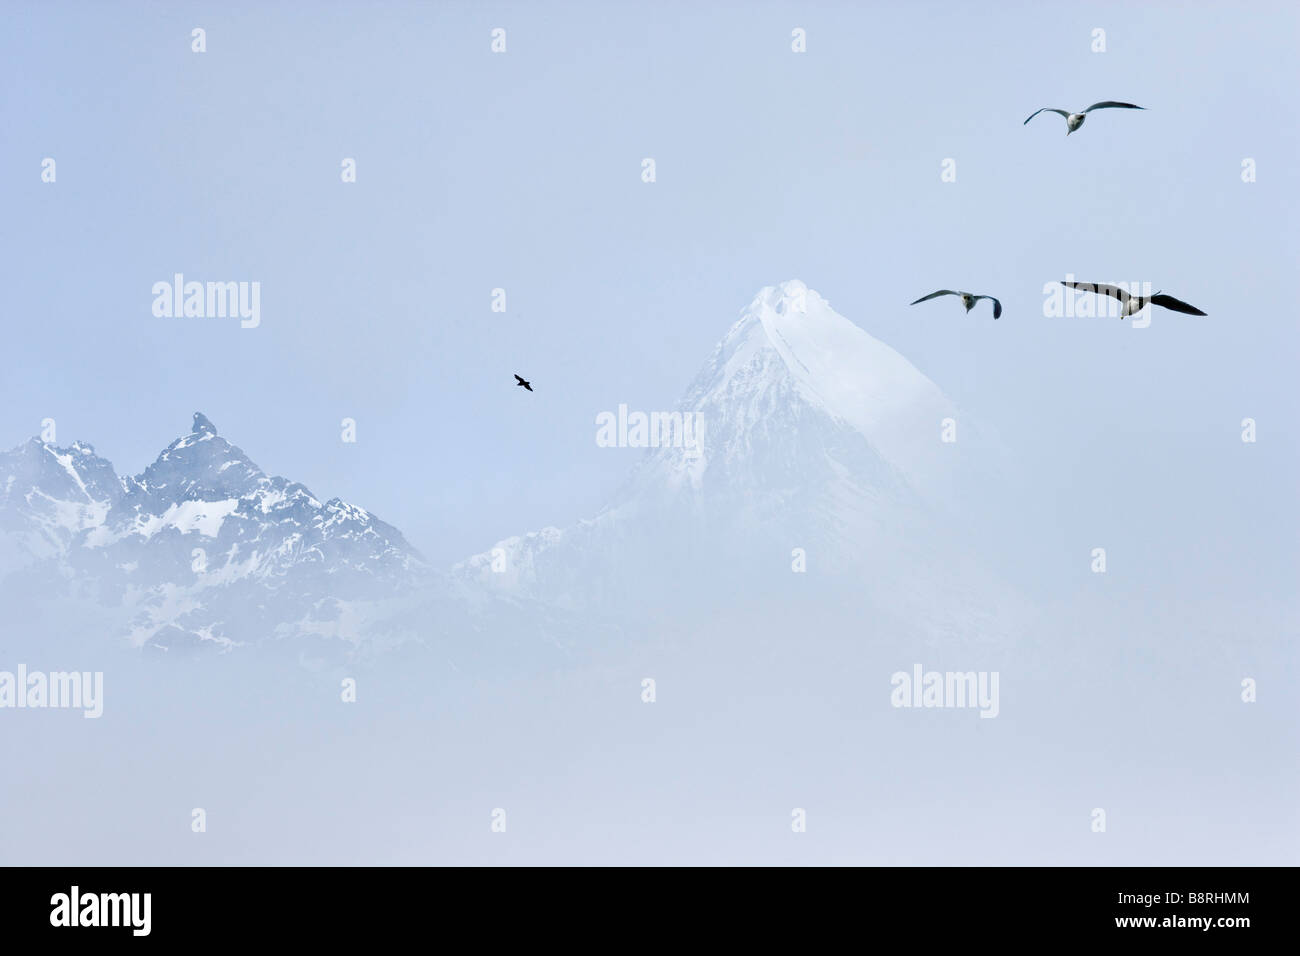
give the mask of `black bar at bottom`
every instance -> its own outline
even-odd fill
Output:
[[[1257,931],[1282,932],[1289,921],[1280,913],[1295,873],[1281,868],[1053,868],[737,869],[722,873],[700,869],[578,869],[542,874],[533,869],[338,868],[58,868],[1,869],[0,924],[7,942],[57,943],[62,936],[79,943],[173,941],[234,942],[291,939],[297,943],[400,940],[414,929],[469,933],[467,941],[498,942],[513,935],[534,943],[585,939],[666,944],[702,930],[772,943],[774,937],[810,938],[842,932],[867,940],[877,932],[921,934],[915,942],[1097,938],[1187,942],[1194,937],[1229,945]]]

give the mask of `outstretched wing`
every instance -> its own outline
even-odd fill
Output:
[[[975,297],[977,301],[981,299],[989,299],[993,304],[993,315],[994,319],[998,319],[1002,313],[1002,307],[1000,301],[993,296],[981,295]]]
[[[515,377],[519,385],[525,385],[526,383],[524,379],[515,372],[514,378]]]
[[[1068,281],[1060,283],[1067,287],[1087,292],[1093,292],[1115,298],[1121,303],[1127,303],[1130,297],[1129,293],[1117,286]]]
[[[939,290],[928,295],[919,298],[909,305],[914,305],[933,298],[945,295],[959,295],[960,293],[949,290]]]
[[[1115,101],[1103,101],[1098,103],[1094,104],[1083,111],[1084,113],[1103,108],[1145,109],[1144,108],[1133,104]]]
[[[1069,114],[1067,111],[1051,108],[1043,108],[1036,111],[1027,118],[1022,125],[1026,125],[1031,120],[1042,112],[1047,111],[1055,112],[1068,120]]]
[[[1208,314],[1190,305],[1169,295],[1159,294],[1152,297],[1151,302],[1156,305],[1175,311],[1186,314],[1199,315],[1203,316]]]

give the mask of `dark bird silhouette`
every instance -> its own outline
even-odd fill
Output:
[[[1002,313],[1002,307],[1000,301],[992,296],[982,295],[975,295],[970,293],[950,290],[940,290],[915,300],[912,305],[943,295],[955,295],[960,296],[967,312],[971,311],[978,300],[989,299],[993,304],[993,319],[998,319]]]
[[[1061,284],[1069,288],[1110,296],[1120,302],[1122,306],[1121,319],[1138,312],[1149,303],[1181,313],[1203,316],[1208,314],[1176,298],[1158,292],[1151,297],[1135,296],[1116,286],[1064,280]]]
[[[530,392],[533,391],[531,384],[516,373],[514,376],[516,378],[518,387],[523,387]]]
[[[1088,113],[1094,110],[1105,108],[1145,109],[1145,108],[1132,104],[1114,101],[1101,101],[1078,113],[1070,113],[1063,110],[1051,108],[1041,108],[1027,118],[1022,125],[1026,124],[1041,112],[1048,111],[1057,113],[1066,119],[1067,127],[1067,136],[1081,127]]]

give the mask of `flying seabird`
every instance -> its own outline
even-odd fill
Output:
[[[955,295],[960,296],[967,312],[971,311],[977,301],[981,299],[990,299],[993,304],[993,319],[998,319],[1002,313],[1002,309],[1000,301],[994,297],[985,295],[976,295],[965,292],[946,290],[939,290],[916,300],[909,304],[913,305],[942,295]]]
[[[531,384],[516,373],[514,375],[517,381],[517,387],[523,387],[530,392],[532,391]]]
[[[1041,112],[1048,111],[1058,113],[1066,119],[1067,125],[1067,136],[1078,129],[1084,122],[1087,113],[1097,109],[1108,108],[1143,109],[1145,108],[1132,104],[1114,101],[1104,101],[1095,104],[1078,113],[1070,113],[1061,109],[1045,108],[1041,109],[1032,114],[1024,121],[1024,126]]]
[[[1122,306],[1121,319],[1138,312],[1149,303],[1181,313],[1203,316],[1208,314],[1176,298],[1158,292],[1154,295],[1149,297],[1131,295],[1121,288],[1113,285],[1094,284],[1074,281],[1065,281],[1060,284],[1070,288],[1110,296],[1120,302]]]

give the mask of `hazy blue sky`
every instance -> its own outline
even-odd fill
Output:
[[[60,445],[87,439],[123,473],[138,473],[201,411],[263,468],[373,510],[441,565],[509,535],[594,514],[640,453],[596,446],[595,415],[609,409],[669,409],[758,288],[799,277],[849,319],[897,349],[1003,440],[1030,505],[981,553],[1019,561],[1041,625],[997,648],[954,641],[946,661],[1006,673],[1005,714],[994,722],[889,708],[889,673],[940,652],[844,608],[720,601],[714,617],[647,622],[644,642],[623,647],[598,623],[574,641],[592,653],[584,668],[531,673],[522,639],[467,627],[427,665],[389,657],[362,679],[362,705],[341,707],[336,673],[283,675],[231,655],[202,670],[114,658],[73,601],[24,592],[10,606],[6,665],[83,668],[103,654],[110,681],[104,720],[22,711],[22,733],[0,735],[0,763],[39,769],[0,791],[0,813],[25,822],[0,834],[0,858],[37,861],[478,861],[1291,862],[1295,857],[1297,429],[1297,6],[1265,4],[656,3],[4,3],[0,16],[0,256],[6,300],[0,350],[0,447],[13,447],[54,417]],[[1147,283],[1205,309],[1204,319],[1158,311],[1146,330],[1112,318],[1045,318],[1044,284],[1066,278]],[[152,284],[180,272],[193,280],[261,282],[261,321],[154,318]],[[1002,319],[946,301],[906,304],[941,286],[1000,296]],[[1148,108],[1097,113],[1072,137],[1046,107],[1080,108],[1108,98]],[[508,665],[491,682],[448,676],[466,647]],[[488,811],[509,805],[521,840],[486,845]],[[787,841],[790,806],[816,807],[808,845]],[[1096,805],[1113,811],[1114,837],[1094,841],[1085,821]],[[212,808],[212,834],[192,841],[187,814],[196,804]],[[647,672],[662,680],[662,702],[642,708],[638,683]],[[1237,702],[1244,676],[1260,679],[1259,705]],[[1108,548],[1108,575],[1087,570],[1094,546]],[[339,440],[343,417],[357,419],[358,443]],[[1239,440],[1244,417],[1258,420],[1258,443]],[[339,181],[344,157],[358,161],[357,183]],[[57,183],[41,183],[42,158],[57,160]],[[507,289],[508,312],[490,311],[493,288]],[[206,29],[207,53],[191,53],[192,28]],[[489,51],[495,27],[507,30],[507,53]],[[790,51],[794,28],[807,30],[807,53]],[[1242,159],[1256,161],[1258,182],[1242,183]],[[644,157],[657,161],[657,182],[641,182]]]
[[[1159,539],[1171,555],[1220,546],[1222,563],[1282,588],[1295,560],[1297,173],[1295,10],[1293,4],[1026,4],[665,3],[7,4],[1,14],[0,183],[6,326],[0,363],[0,445],[9,448],[55,417],[61,443],[88,439],[124,473],[137,473],[202,410],[262,467],[375,510],[436,561],[450,561],[506,535],[591,514],[632,464],[637,451],[596,447],[594,415],[617,406],[668,409],[757,288],[798,276],[864,329],[892,344],[1075,500],[1062,519],[1106,541]],[[1092,281],[1147,281],[1208,311],[1205,320],[1160,312],[1145,331],[1111,319],[1044,319],[1042,285],[1067,273]],[[150,286],[178,271],[193,279],[262,282],[262,326],[245,331],[234,320],[154,319]],[[911,299],[942,286],[998,294],[1007,311],[998,323],[946,300],[908,309]],[[1146,105],[1148,112],[1100,112],[1068,140],[1059,116],[1022,120],[1043,105],[1076,109],[1110,97]],[[1239,442],[1239,421],[1259,419],[1259,444]],[[343,416],[358,420],[358,444],[338,440]],[[357,158],[358,183],[340,183],[342,158]],[[507,289],[508,313],[489,311],[492,288]],[[508,53],[490,53],[492,28],[506,28]],[[40,182],[42,158],[56,158],[57,184]],[[207,30],[207,53],[190,52],[193,27]],[[807,53],[790,51],[792,28],[807,30]],[[642,158],[657,160],[657,183],[640,181]],[[1257,160],[1258,182],[1241,182],[1242,158]],[[941,161],[956,159],[957,183],[940,182]],[[1090,52],[1095,27],[1106,29],[1107,53]],[[534,381],[535,395],[512,387],[515,370]]]

